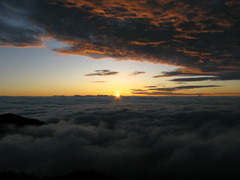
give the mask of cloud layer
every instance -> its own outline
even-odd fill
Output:
[[[94,58],[103,58],[108,57],[120,59],[130,59],[138,61],[146,61],[181,66],[181,72],[190,69],[195,75],[211,75],[215,76],[217,80],[235,80],[240,79],[239,49],[240,45],[239,32],[240,24],[239,17],[240,5],[237,0],[204,0],[196,2],[184,0],[166,0],[140,1],[136,0],[130,1],[124,0],[120,1],[112,0],[75,1],[71,0],[26,0],[22,1],[14,0],[2,0],[0,3],[0,25],[1,29],[0,42],[1,46],[15,46],[19,47],[36,46],[42,46],[42,37],[51,37],[68,45],[66,48],[58,49],[53,49],[59,53],[81,55],[85,55]]]
[[[119,177],[121,179],[169,179],[173,180],[188,179],[239,179],[240,152],[239,130],[240,126],[239,98],[229,97],[211,97],[207,98],[175,97],[154,98],[150,97],[124,97],[116,102],[112,97],[65,97],[21,98],[1,97],[0,106],[0,113],[13,112],[29,117],[49,122],[40,127],[28,127],[16,129],[14,134],[10,134],[0,137],[0,170],[11,169],[39,174],[63,174],[77,169],[84,170],[94,169],[99,172]]]

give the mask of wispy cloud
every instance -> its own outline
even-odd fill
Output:
[[[155,88],[159,86],[157,86],[143,86],[146,88]]]
[[[95,70],[95,72],[93,73],[87,74],[84,76],[108,76],[117,75],[119,72],[108,70]]]
[[[171,80],[171,81],[178,82],[184,82],[199,81],[214,80],[218,80],[218,78],[214,77],[197,77],[195,78],[176,78]]]
[[[148,90],[161,91],[175,91],[189,89],[203,88],[216,87],[220,87],[222,86],[212,85],[194,85],[190,86],[181,86],[173,87],[165,88],[167,87],[163,88],[151,88]]]
[[[145,89],[131,89],[132,93],[132,94],[145,95],[171,95],[169,96],[176,95],[198,95],[202,93],[196,93],[192,94],[187,92],[181,93],[176,92],[176,91],[187,90],[203,88],[213,88],[222,87],[218,85],[189,85],[187,86],[182,86],[168,87],[148,86],[144,86]]]
[[[131,72],[130,76],[135,76],[147,73],[144,71],[136,71],[132,73]]]

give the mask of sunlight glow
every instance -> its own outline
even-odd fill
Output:
[[[116,99],[117,98],[120,98],[121,96],[121,95],[117,93],[118,94],[115,94]]]

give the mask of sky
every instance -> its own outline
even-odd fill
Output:
[[[127,96],[190,96],[194,95],[221,96],[231,96],[240,95],[240,30],[240,22],[239,18],[240,4],[238,0],[204,0],[200,1],[176,0],[90,0],[0,0],[0,96],[24,96],[81,95],[112,95],[119,94]]]

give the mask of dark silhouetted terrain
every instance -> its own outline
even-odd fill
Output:
[[[27,118],[17,115],[9,113],[10,114],[4,114],[0,115],[0,126],[4,125],[11,124],[21,127],[29,125],[34,125],[39,126],[44,124],[44,123],[40,121],[35,119]]]
[[[0,173],[0,179],[3,180],[39,180],[38,178],[32,175],[31,175],[24,173],[17,173],[13,171],[3,171],[1,172]]]
[[[117,178],[111,177],[104,174],[93,171],[78,171],[72,172],[62,176],[58,176],[52,177],[49,176],[41,178],[36,176],[24,173],[17,173],[13,171],[3,171],[1,172],[0,173],[0,179],[3,180],[86,180],[84,179],[93,180],[118,180]]]
[[[9,113],[8,114],[4,114],[0,115],[0,136],[1,134],[10,133],[16,133],[16,130],[19,128],[27,126],[40,126],[44,124],[44,123],[40,121],[35,119],[27,118],[17,115]]]

